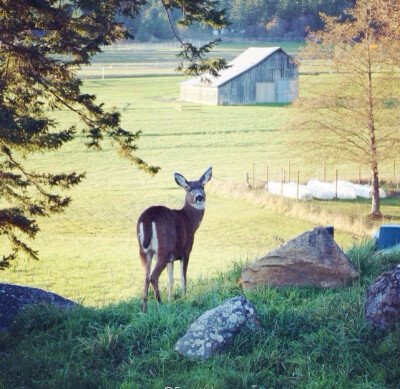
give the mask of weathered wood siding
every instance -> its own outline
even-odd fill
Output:
[[[218,93],[217,87],[213,86],[201,86],[195,85],[197,86],[188,86],[182,85],[180,88],[180,99],[184,101],[200,103],[212,105],[217,105],[217,91]]]
[[[297,82],[292,82],[297,79],[297,68],[290,57],[280,49],[259,64],[224,84],[218,87],[218,96],[217,105],[228,105],[253,104],[257,103],[256,98],[256,93],[257,83],[274,83],[275,86],[271,85],[275,89],[271,92],[275,97],[274,102],[289,102],[294,100],[297,96]],[[287,78],[288,91],[283,91],[279,89],[280,93],[278,93],[278,80]]]

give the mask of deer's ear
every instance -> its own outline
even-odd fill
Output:
[[[185,177],[178,173],[174,173],[174,177],[177,184],[180,186],[184,188],[186,188],[190,185],[189,184],[185,178]]]
[[[212,176],[212,167],[209,167],[203,174],[200,178],[199,180],[202,184],[203,186],[208,182],[209,182]]]

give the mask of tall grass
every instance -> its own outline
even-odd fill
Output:
[[[373,278],[400,261],[400,256],[382,256],[375,253],[373,245],[367,242],[349,249],[348,255],[362,276],[352,285],[332,290],[324,290],[313,288],[263,288],[245,295],[256,305],[262,329],[254,332],[241,332],[229,347],[206,361],[191,361],[179,356],[172,347],[191,322],[203,312],[229,298],[242,293],[237,283],[241,267],[238,263],[229,270],[210,279],[198,281],[185,300],[178,297],[170,304],[158,305],[151,299],[146,315],[140,312],[141,305],[138,299],[99,309],[81,307],[65,312],[49,307],[32,308],[17,320],[9,333],[0,335],[0,388],[163,388],[167,386],[185,388],[344,388],[397,388],[400,381],[400,325],[387,330],[375,330],[365,323],[363,316],[363,298],[365,290]]]

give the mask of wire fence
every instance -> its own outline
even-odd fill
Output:
[[[294,166],[289,160],[285,166],[273,166],[266,164],[261,167],[253,162],[250,172],[246,170],[244,179],[246,187],[250,189],[268,189],[270,183],[280,183],[281,187],[280,195],[283,195],[283,185],[289,183],[295,184],[297,188],[297,194],[296,198],[299,198],[299,186],[306,184],[312,179],[316,179],[325,183],[328,182],[333,183],[335,190],[335,198],[338,198],[338,184],[339,180],[344,180],[355,184],[366,185],[371,185],[371,178],[369,173],[365,167],[360,164],[354,164],[342,169],[335,167],[329,166],[324,161],[318,173],[311,176],[303,170]],[[400,175],[400,168],[395,158],[391,163],[386,165],[384,171],[380,176],[380,186],[385,186],[389,195],[399,195]]]
[[[83,69],[78,72],[78,77],[85,80],[90,79],[100,79],[102,80],[114,78],[126,78],[151,75],[155,76],[172,75],[177,75],[181,74],[175,71],[180,62],[171,61],[166,62],[160,61],[156,61],[152,63],[142,62],[127,64],[120,64],[116,63],[114,64],[96,65]]]

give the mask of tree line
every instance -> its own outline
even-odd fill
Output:
[[[219,3],[219,10],[225,9],[227,18],[231,24],[219,32],[225,35],[248,38],[263,37],[306,37],[308,27],[314,31],[324,28],[324,23],[319,13],[323,13],[332,16],[340,15],[343,9],[354,6],[354,0],[222,0]],[[142,9],[140,17],[134,19],[124,20],[124,25],[129,28],[137,41],[168,40],[174,38],[164,9],[158,0],[152,0]],[[188,27],[179,26],[177,30],[186,36],[200,36],[212,33],[212,27],[199,24]],[[181,16],[178,10],[174,10],[171,15],[174,22]]]

